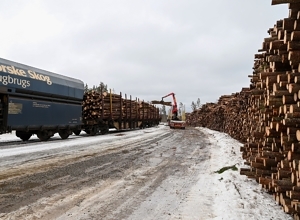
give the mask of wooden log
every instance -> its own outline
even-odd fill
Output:
[[[294,161],[293,159],[292,166],[293,170],[299,169],[298,168],[299,162],[300,160],[295,159]]]
[[[283,179],[285,180],[272,179],[272,185],[275,186],[289,186],[293,187],[293,183],[289,180]]]
[[[265,167],[277,167],[277,166],[279,162],[274,159],[263,158],[263,163]]]
[[[277,173],[278,180],[279,179],[281,180],[287,178],[291,178],[292,171],[290,170],[285,170],[279,169]]]
[[[260,163],[252,161],[251,163],[251,167],[256,168],[263,170],[268,170],[268,167],[265,167],[263,163]]]
[[[295,160],[295,159],[298,160],[300,159],[300,154],[296,152],[292,152],[292,150],[290,151],[288,151],[287,159],[290,161]]]
[[[289,194],[291,199],[300,200],[300,192],[294,191],[292,189],[292,192],[291,190]]]
[[[283,209],[285,213],[292,214],[296,213],[295,209],[290,205],[283,205]]]
[[[285,95],[290,95],[290,92],[286,89],[284,90],[273,91],[272,95],[275,97],[281,97]]]
[[[282,193],[286,193],[286,191],[288,191],[292,190],[293,186],[291,185],[278,185],[280,186],[275,186],[275,192]]]
[[[293,31],[291,34],[291,41],[299,41],[300,39],[300,31]]]
[[[298,180],[297,175],[297,171],[293,170],[291,174],[291,182],[295,185],[297,185]]]
[[[284,30],[284,39],[283,40],[286,45],[287,43],[287,42],[291,40],[291,30]]]
[[[282,160],[280,162],[280,168],[285,169],[289,169],[290,167],[290,162],[286,159]]]
[[[298,129],[297,127],[287,127],[286,131],[287,135],[293,134],[297,134],[296,133]]]
[[[300,153],[300,143],[298,142],[296,143],[292,143],[292,146],[291,151],[296,153]]]
[[[288,142],[291,144],[295,142],[297,142],[296,134],[291,134],[287,135],[288,137]]]
[[[267,169],[267,170],[256,168],[255,171],[256,175],[261,176],[271,176],[272,173],[277,173],[277,170]]]
[[[289,104],[293,104],[297,103],[294,99],[294,94],[290,95],[283,95],[282,98],[282,104],[284,105]],[[299,87],[300,89],[300,84]]]
[[[294,143],[288,140],[284,142],[281,144],[281,147],[279,151],[280,153],[284,153],[284,155],[286,151],[287,152],[292,149],[292,143]]]
[[[269,137],[280,137],[280,132],[279,132],[274,129],[270,129],[270,128],[266,130],[266,136]]]
[[[289,10],[293,9],[297,10],[299,13],[300,9],[300,3],[298,2],[296,3],[289,3],[288,5],[288,9],[291,9]],[[297,12],[297,17],[296,17],[298,20],[298,14]]]
[[[273,158],[274,159],[281,160],[285,157],[281,154],[282,153],[269,151],[265,151],[261,153],[263,155],[261,156]],[[258,166],[257,168],[259,168]]]
[[[296,137],[299,142],[300,140],[300,130],[297,130],[296,133]]]
[[[293,186],[292,190],[298,192],[300,192],[300,187],[296,186]]]
[[[288,85],[288,89],[289,93],[296,93],[297,91],[297,94],[300,89],[300,84],[295,83],[291,83],[289,84]],[[292,102],[291,104],[293,104]]]
[[[291,104],[289,109],[290,113],[299,112],[300,112],[300,106],[299,108],[297,104]]]
[[[300,50],[300,42],[296,41],[289,41],[287,45],[287,49],[290,51],[295,50]],[[299,23],[299,27],[300,29],[300,25]]]
[[[297,127],[295,126],[300,125],[300,119],[298,118],[285,118],[287,119],[283,119],[283,124],[289,127]]]
[[[287,30],[290,31],[294,30],[294,24],[296,19],[294,18],[284,18],[283,21],[283,30]]]
[[[287,126],[283,125],[284,124],[280,122],[276,122],[276,131],[279,132],[287,132]]]
[[[267,106],[271,106],[278,107],[282,105],[282,98],[278,97],[276,97],[268,96],[266,101],[265,104]]]
[[[296,31],[300,31],[300,24],[299,20],[295,20],[294,25],[294,30]],[[297,11],[297,15],[298,17],[298,13]],[[288,48],[289,48],[289,47],[288,46]],[[293,48],[293,47],[292,46],[292,48]],[[299,48],[300,48],[300,47],[299,46]]]
[[[279,84],[280,87],[283,88],[285,89],[283,90],[287,90],[286,86],[289,82],[289,80],[287,81],[281,81]],[[286,76],[289,77],[289,75]]]
[[[264,185],[270,185],[268,184],[272,183],[272,179],[270,178],[263,177],[259,177],[259,179],[258,183]]]
[[[247,175],[245,176],[251,177],[255,176],[255,171],[250,170],[252,169],[245,168],[241,168],[240,171],[240,175]]]

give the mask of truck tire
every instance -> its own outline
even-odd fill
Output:
[[[81,130],[77,130],[73,132],[74,134],[78,136],[79,134],[80,136]]]
[[[23,141],[28,141],[32,135],[32,133],[20,131],[16,131],[16,136],[18,137]]]
[[[51,136],[49,135],[47,131],[38,131],[37,133],[37,137],[42,141],[46,141],[50,139]]]
[[[95,126],[93,127],[90,129],[89,129],[87,133],[92,136],[95,136],[98,132],[98,127]]]
[[[69,132],[66,130],[60,130],[59,132],[59,136],[63,139],[67,139],[69,136]]]
[[[101,132],[102,135],[107,134],[109,131],[109,129],[102,129]]]

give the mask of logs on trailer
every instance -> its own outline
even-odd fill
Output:
[[[201,126],[230,134],[234,138],[245,144],[241,148],[242,156],[249,168],[240,169],[240,174],[254,179],[273,195],[276,202],[282,206],[283,211],[293,215],[295,219],[300,219],[300,153],[300,88],[299,84],[300,72],[300,49],[299,45],[300,37],[299,25],[300,15],[300,0],[272,0],[272,5],[289,3],[289,17],[278,21],[268,32],[270,37],[263,39],[262,48],[258,50],[259,54],[254,54],[254,65],[249,88],[228,96],[221,96],[218,103],[206,103],[200,108],[189,114],[187,118],[187,124],[193,126]]]
[[[82,105],[83,111],[83,120],[94,120],[99,118],[104,119],[110,119],[114,120],[121,119],[136,119],[140,120],[145,119],[153,119],[158,117],[158,110],[155,106],[143,101],[135,100],[128,100],[126,97],[122,99],[122,95],[109,93],[107,92],[100,93],[94,90],[85,92],[83,101]]]

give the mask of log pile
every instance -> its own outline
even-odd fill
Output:
[[[138,106],[139,115],[139,119],[143,119],[147,118],[152,119],[155,117],[156,108],[152,105],[150,103],[144,102],[140,102]]]
[[[289,4],[289,17],[282,20],[277,21],[273,28],[268,29],[269,37],[264,39],[260,53],[255,55],[253,74],[251,78],[252,88],[250,103],[250,107],[253,111],[249,115],[252,119],[257,121],[259,126],[251,127],[252,137],[248,141],[241,149],[244,158],[251,168],[247,170],[241,170],[241,173],[253,178],[273,195],[275,200],[282,206],[284,211],[293,215],[295,219],[299,219],[300,213],[300,208],[298,208],[300,191],[300,180],[299,167],[300,151],[297,151],[300,139],[297,139],[297,132],[300,131],[300,101],[299,92],[300,88],[299,79],[300,48],[299,44],[300,40],[300,34],[298,24],[300,5],[300,1],[276,1],[272,0],[272,4],[295,2]]]
[[[247,131],[248,120],[246,119],[247,111],[248,101],[250,94],[250,88],[243,88],[241,92],[230,95],[224,95],[220,97],[217,103],[208,103],[204,104],[201,108],[189,114],[186,121],[187,125],[192,126],[196,126],[207,127],[214,130],[227,133],[234,138],[243,142],[246,142],[250,132]]]
[[[213,104],[203,105],[202,108],[190,114],[188,121],[189,124],[195,126],[203,126],[230,134],[233,137],[245,143],[241,148],[242,156],[249,168],[240,169],[240,173],[254,179],[272,194],[277,203],[282,206],[283,210],[289,214],[293,215],[294,219],[300,220],[300,98],[300,0],[272,0],[272,5],[288,3],[289,13],[288,17],[277,21],[274,26],[268,30],[269,37],[263,39],[262,47],[254,57],[253,73],[249,77],[251,77],[249,90],[245,94],[237,93],[244,97],[238,100],[243,102],[239,108],[233,104],[229,104],[235,95],[220,97],[218,104]],[[219,125],[216,125],[217,121],[217,116]]]
[[[155,106],[148,103],[135,100],[128,100],[125,95],[123,99],[121,94],[110,94],[106,92],[102,93],[102,94],[94,90],[85,92],[82,104],[83,114],[83,120],[106,120],[110,119],[114,120],[133,119],[139,120],[144,119],[153,119],[158,117],[158,110]]]

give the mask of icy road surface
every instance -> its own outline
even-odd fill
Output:
[[[124,219],[136,220],[145,219],[194,219],[198,220],[213,219],[236,220],[249,219],[258,220],[265,219],[280,220],[293,218],[283,212],[280,206],[276,204],[272,196],[265,192],[255,181],[244,176],[239,175],[239,171],[228,170],[220,174],[215,172],[226,166],[245,167],[239,151],[241,144],[225,134],[203,128],[180,130],[173,130],[161,125],[154,128],[90,137],[84,135],[72,137],[66,140],[60,140],[56,135],[48,142],[40,142],[34,139],[27,143],[15,142],[16,138],[12,135],[0,135],[0,219],[62,219],[109,219],[113,220]]]

